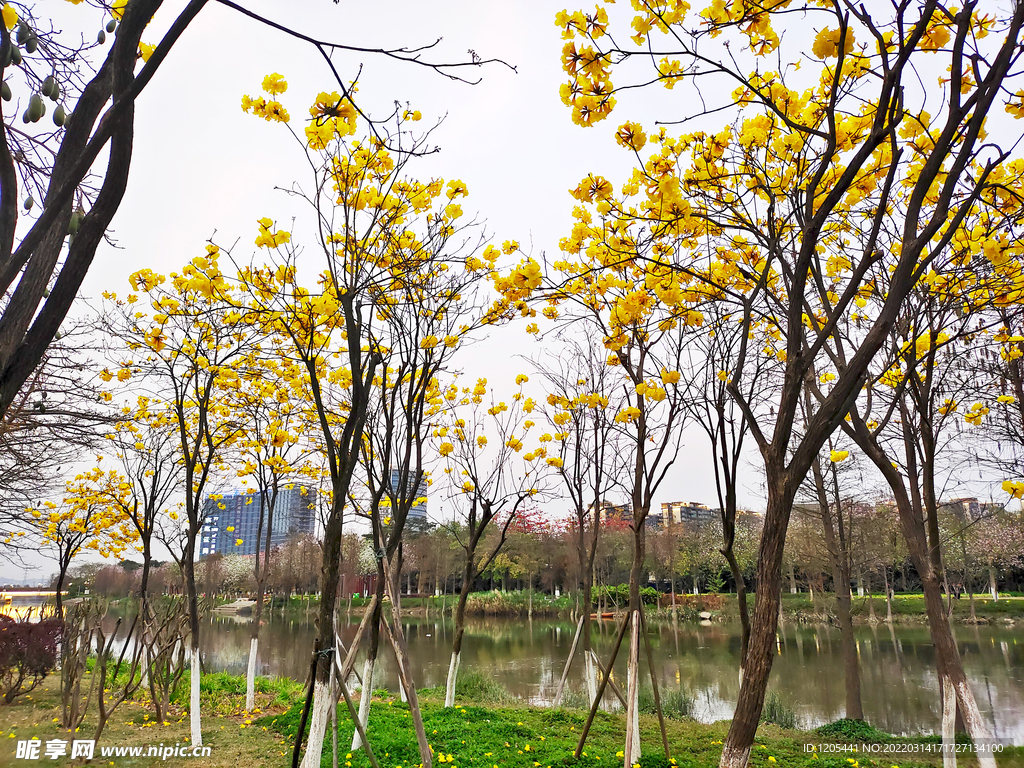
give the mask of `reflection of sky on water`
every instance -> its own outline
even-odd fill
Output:
[[[936,732],[940,718],[934,650],[926,627],[890,627],[883,625],[856,628],[861,665],[863,705],[868,722],[895,735]],[[466,629],[461,670],[482,670],[524,700],[543,705],[552,699],[576,628],[564,621],[487,618],[470,621]],[[696,716],[705,722],[729,718],[740,686],[736,672],[740,641],[737,624],[704,626],[686,623],[651,625],[650,639],[659,686],[685,688],[696,700]],[[844,716],[844,679],[838,629],[787,623],[780,627],[771,683],[796,710],[803,727],[812,727]],[[1015,627],[955,627],[963,663],[983,715],[990,721],[995,735],[1024,745],[1024,643]],[[315,632],[314,614],[283,617],[280,613],[268,615],[261,633],[259,674],[306,680]],[[404,626],[419,688],[444,685],[450,658],[451,622],[432,619],[406,619]],[[201,643],[208,668],[243,675],[246,669],[251,628],[249,618],[215,613],[204,622]],[[397,690],[397,672],[391,649],[384,649],[373,686]],[[616,637],[614,623],[595,623],[594,646],[605,660]],[[355,610],[342,632],[346,646],[354,636],[360,615]],[[625,647],[616,662],[613,679],[624,683],[626,671]],[[582,662],[577,660],[569,676],[570,687],[582,688]],[[618,702],[608,693],[608,706],[617,708]],[[641,653],[641,667],[646,670],[646,660]]]

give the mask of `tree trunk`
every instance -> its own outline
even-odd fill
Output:
[[[741,626],[741,638],[739,672],[739,678],[742,683],[743,671],[749,643],[750,633],[750,619],[745,580],[733,550],[733,541],[729,540],[721,551],[728,563],[736,585],[737,602]],[[814,596],[812,591],[812,602]]]
[[[644,516],[634,510],[634,545],[633,560],[630,572],[629,595],[629,612],[631,624],[631,638],[627,668],[627,688],[626,731],[624,755],[624,768],[630,768],[639,762],[641,755],[638,706],[640,681],[639,676],[640,630],[640,583],[645,555],[645,541]]]
[[[373,688],[373,676],[380,643],[381,615],[384,591],[384,575],[382,569],[378,568],[376,584],[375,598],[372,602],[372,616],[368,626],[370,633],[367,654],[364,664],[360,702],[358,712],[358,718],[365,732],[368,726],[368,720]],[[350,750],[354,751],[362,747],[362,742],[357,728],[354,733]]]
[[[837,475],[832,471],[832,502],[836,505],[833,513],[825,486],[824,474],[819,463],[815,461],[811,468],[816,488],[823,534],[832,568],[844,662],[846,718],[863,720],[863,712],[860,685],[859,664],[852,620],[851,576],[849,542],[845,526]]]
[[[62,594],[63,586],[66,576],[67,567],[62,562],[58,574],[55,597],[56,607],[56,617],[62,621],[64,616],[63,609]]]
[[[990,594],[992,595],[993,600],[998,601],[999,597],[999,593],[996,579],[994,566],[990,563],[988,569]]]
[[[956,701],[968,732],[976,744],[988,743],[991,737],[987,724],[983,720],[963,669],[958,649],[945,610],[938,582],[933,573],[927,572],[926,576],[922,577],[926,608],[932,637],[939,663],[940,676],[950,679],[956,695]],[[996,764],[991,752],[977,754],[980,768],[995,768]]]
[[[202,746],[200,710],[200,693],[201,661],[199,647],[199,622],[198,599],[195,580],[194,561],[195,533],[191,533],[186,548],[184,566],[189,615],[191,659],[190,686],[190,738],[192,746]]]
[[[790,593],[795,595],[798,592],[795,577],[794,563],[790,562],[789,567],[789,571]]]
[[[451,659],[446,686],[445,707],[450,707],[454,706],[458,670],[461,658],[461,652],[465,626],[465,609],[471,584],[475,577],[474,570],[474,552],[470,551],[468,553],[458,600],[455,610],[454,623],[454,634]]]
[[[255,706],[255,677],[258,660],[258,646],[259,632],[263,608],[263,594],[265,587],[265,577],[257,581],[256,602],[253,612],[251,637],[246,680],[246,698],[245,711],[252,711]]]
[[[943,754],[943,768],[956,768],[955,740],[956,700],[956,694],[951,679],[947,676],[941,676],[940,685],[942,705],[941,731]]]
[[[325,736],[330,719],[329,712],[332,702],[330,685],[331,651],[335,646],[333,620],[340,580],[344,505],[347,494],[347,482],[335,478],[333,504],[324,530],[320,604],[316,624],[318,630],[311,661],[312,707],[312,719],[310,723],[307,747],[301,763],[302,768],[319,768]],[[300,718],[293,761],[294,766],[305,727],[305,718]]]
[[[199,649],[193,640],[191,648],[190,693],[190,719],[191,743],[195,746],[202,746],[200,710],[200,694],[201,662]]]
[[[720,761],[720,768],[746,768],[762,709],[765,693],[775,654],[775,639],[780,601],[782,559],[793,496],[783,478],[772,478],[776,471],[769,473],[768,496],[762,538],[760,542],[756,572],[755,602],[748,648],[736,707]]]

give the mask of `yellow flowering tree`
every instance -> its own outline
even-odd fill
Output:
[[[308,439],[317,426],[303,372],[282,347],[284,339],[271,337],[263,348],[258,346],[244,354],[237,365],[238,376],[221,395],[237,423],[239,437],[232,443],[230,455],[241,464],[234,473],[252,489],[246,503],[258,506],[257,538],[253,568],[256,589],[246,681],[246,710],[251,711],[255,705],[255,671],[258,663],[259,635],[266,585],[270,567],[271,541],[275,513],[280,491],[304,480],[311,484],[319,478],[319,470],[311,460],[317,444]],[[311,497],[306,504],[314,505]]]
[[[149,616],[149,579],[152,567],[154,537],[158,529],[160,516],[168,514],[169,501],[179,490],[181,468],[173,419],[173,413],[168,404],[145,395],[136,395],[129,403],[121,406],[111,430],[104,435],[111,455],[100,456],[97,467],[101,468],[106,458],[117,468],[92,476],[98,481],[91,491],[119,511],[133,526],[138,537],[137,548],[142,557],[139,591],[141,611],[145,623]]]
[[[452,655],[446,684],[445,707],[453,707],[465,627],[466,600],[478,574],[487,570],[505,545],[509,530],[526,502],[547,490],[549,472],[563,463],[550,449],[549,441],[536,433],[537,403],[525,394],[523,387],[528,381],[527,375],[518,375],[511,403],[495,401],[485,379],[479,379],[472,388],[451,384],[444,392],[446,407],[432,434],[444,467],[443,471],[456,512],[451,531],[462,549],[464,558],[460,593],[454,611]],[[497,533],[487,547],[491,551],[479,552],[484,535],[496,527]]]
[[[122,510],[102,495],[94,492],[95,485],[106,482],[119,482],[115,474],[108,478],[103,471],[97,468],[80,474],[66,483],[64,496],[59,502],[47,501],[39,507],[28,510],[44,546],[53,547],[57,556],[56,608],[58,616],[63,616],[62,592],[66,575],[72,560],[84,550],[92,550],[104,558],[119,555],[136,541],[137,535]]]
[[[617,412],[608,416],[619,437],[623,487],[628,499],[633,545],[628,622],[624,624],[612,654],[616,655],[628,627],[633,628],[629,645],[626,752],[631,766],[639,759],[639,659],[643,617],[640,593],[646,555],[646,523],[656,490],[664,480],[681,446],[681,427],[686,414],[682,369],[689,339],[704,326],[704,316],[699,307],[708,297],[699,286],[693,286],[661,256],[663,251],[633,237],[610,223],[607,230],[595,224],[578,226],[560,243],[564,256],[554,261],[546,275],[535,262],[523,261],[506,275],[497,275],[493,282],[500,295],[494,312],[529,314],[531,302],[543,300],[542,315],[564,333],[578,332],[600,340],[606,351],[605,365],[613,371],[606,386],[624,391]],[[552,394],[547,402],[562,409],[550,417],[557,426],[570,423],[572,400]],[[594,221],[590,213],[581,206],[575,210],[579,221]],[[526,330],[538,336],[541,332],[538,323],[531,323]],[[576,753],[581,752],[589,729],[584,728]],[[591,709],[600,701],[604,680]],[[592,182],[603,189],[607,182]],[[609,243],[598,240],[608,234]]]
[[[572,648],[583,654],[586,684],[590,704],[597,698],[597,673],[591,637],[594,567],[602,521],[600,511],[608,501],[608,497],[623,480],[623,464],[619,457],[618,433],[614,417],[624,406],[614,369],[606,364],[606,351],[596,338],[581,340],[570,337],[562,339],[558,350],[539,359],[538,366],[550,396],[539,407],[545,430],[539,439],[550,455],[562,462],[555,471],[561,487],[571,503],[580,588],[580,620]],[[575,652],[567,660],[552,705],[558,706]]]
[[[142,40],[156,13],[166,6],[159,0],[99,0],[93,2],[96,43],[84,42],[78,29],[67,28],[57,13],[48,19],[36,4],[13,0],[4,3],[0,37],[0,63],[5,101],[16,97],[25,108],[20,114],[10,109],[0,121],[0,311],[0,415],[1,419],[60,328],[126,192],[134,145],[136,99],[147,89],[182,34],[207,5],[207,0],[191,0],[166,21],[166,30],[159,39]],[[429,70],[451,80],[472,83],[461,72],[497,61],[472,55],[461,61],[434,61],[423,47],[369,46],[314,38],[234,2],[228,8],[283,35],[300,39],[323,55],[346,98],[351,95],[330,56],[337,52],[350,51]],[[194,131],[202,124],[182,112],[182,117]]]
[[[428,451],[431,423],[446,406],[439,382],[449,370],[454,356],[488,316],[481,288],[487,273],[472,262],[480,260],[473,249],[448,251],[449,234],[432,242],[424,238],[415,270],[385,298],[380,313],[387,322],[381,324],[376,345],[382,355],[382,366],[371,383],[368,413],[360,459],[360,479],[375,552],[384,556],[377,558],[376,598],[368,609],[372,612],[362,679],[371,679],[378,648],[385,591],[390,599],[391,616],[389,636],[400,644],[400,577],[405,553],[402,544],[412,523],[421,526],[427,522],[409,519],[413,508],[426,502],[424,491],[434,482],[427,468],[432,461]],[[404,646],[395,649],[400,659],[400,680],[407,700],[415,696],[411,669]],[[444,199],[459,200],[467,193],[465,185],[457,180],[446,184]],[[364,686],[358,715],[366,726],[372,692]],[[353,750],[362,744],[357,732],[353,737]]]
[[[769,6],[752,2],[690,4],[672,1],[620,9],[602,3],[593,11],[561,12],[555,19],[566,40],[561,60],[567,76],[561,95],[577,123],[589,126],[609,116],[623,87],[641,84],[688,92],[687,104],[701,104],[700,113],[676,112],[673,119],[724,117],[722,129],[673,134],[665,126],[651,136],[636,123],[623,123],[615,140],[637,159],[636,169],[620,190],[597,174],[580,182],[573,234],[562,249],[603,259],[608,274],[640,243],[652,268],[665,265],[682,284],[730,307],[754,336],[739,349],[731,382],[741,380],[751,355],[774,355],[784,364],[781,385],[769,413],[758,412],[730,382],[730,394],[745,412],[765,468],[768,498],[758,561],[756,600],[740,693],[720,763],[723,768],[743,768],[747,764],[773,660],[784,543],[794,496],[827,438],[842,421],[914,286],[927,274],[931,260],[954,240],[965,217],[985,195],[1009,198],[998,190],[1017,174],[1006,150],[985,136],[985,119],[997,109],[1020,115],[1018,90],[1020,75],[1010,65],[1020,54],[1024,7],[996,14],[973,5],[951,10],[927,1],[909,13],[848,3],[784,2]],[[863,331],[837,370],[834,384],[803,430],[796,429],[805,379],[825,358],[834,361],[836,324],[873,295],[873,284],[881,274],[890,276]],[[637,57],[653,69],[640,83],[616,81]],[[915,73],[940,71],[938,89],[920,86]],[[803,45],[808,25],[813,25],[814,42]],[[631,39],[618,33],[629,26]]]
[[[130,276],[132,292],[122,299],[111,293],[105,294],[104,331],[119,343],[117,373],[107,369],[105,376],[145,386],[169,406],[181,469],[185,532],[182,557],[190,624],[191,694],[191,736],[193,743],[202,743],[199,703],[199,608],[195,574],[196,541],[204,520],[203,498],[213,475],[224,468],[227,448],[242,436],[239,421],[223,393],[238,387],[245,355],[258,347],[267,334],[260,315],[246,310],[239,290],[219,270],[219,248],[210,244],[205,253],[166,277],[144,268]]]
[[[982,352],[999,348],[1007,333],[999,327],[998,297],[1005,286],[1005,274],[967,264],[961,251],[951,247],[947,259],[936,260],[927,276],[904,304],[900,320],[873,366],[873,373],[843,427],[880,472],[893,495],[901,529],[911,559],[921,579],[943,697],[943,735],[946,742],[954,738],[952,727],[958,707],[972,733],[979,734],[986,728],[964,673],[958,647],[951,632],[941,591],[946,571],[943,554],[946,536],[939,527],[942,462],[953,449],[952,440],[985,423],[989,412],[988,377],[983,373]],[[831,532],[832,521],[822,500],[824,530],[837,571],[844,571],[849,585],[850,556],[842,539],[842,517],[837,516],[838,536]],[[847,458],[847,451],[831,451],[833,493],[839,497],[835,465]],[[831,381],[823,373],[811,387],[818,401],[824,398]],[[847,660],[847,697],[860,686],[854,676],[857,662]],[[850,621],[845,629],[848,660],[856,657]],[[819,498],[824,496],[823,470],[814,466]],[[856,334],[855,323],[848,321],[847,338]],[[849,595],[839,597],[848,612]],[[970,254],[969,236],[963,250]],[[843,353],[844,342],[836,346]]]
[[[310,284],[300,284],[292,235],[279,229],[270,218],[261,219],[255,245],[267,251],[268,264],[242,270],[242,281],[252,303],[284,339],[303,370],[320,430],[331,484],[331,507],[326,513],[318,638],[311,661],[312,680],[295,747],[299,751],[308,713],[312,712],[303,766],[318,766],[331,707],[331,650],[336,646],[333,625],[339,582],[344,509],[357,490],[352,481],[362,459],[364,486],[375,500],[366,507],[374,518],[374,536],[390,562],[401,538],[383,534],[380,502],[389,493],[392,469],[401,476],[394,515],[400,521],[415,500],[410,491],[422,476],[420,426],[436,400],[435,378],[472,324],[474,286],[502,254],[498,249],[467,246],[459,236],[466,228],[460,201],[468,194],[462,181],[434,179],[425,184],[407,175],[407,163],[424,150],[426,138],[414,132],[419,113],[408,109],[397,112],[391,125],[374,124],[367,139],[357,139],[358,112],[346,94],[322,92],[316,97],[302,131],[292,126],[286,107],[273,106],[266,96],[243,98],[242,109],[285,125],[305,150],[314,174],[312,191],[304,194],[317,220],[316,247],[322,261]],[[422,761],[429,768],[431,756],[405,655],[402,625],[396,620],[391,628],[399,659],[402,684],[410,703]],[[271,75],[262,85],[268,97],[285,94],[287,83]],[[353,712],[360,741],[363,722]],[[368,422],[369,413],[380,414],[381,421]],[[344,681],[338,686],[349,702]],[[380,567],[393,567],[381,557]]]
[[[735,553],[737,525],[737,497],[749,445],[749,426],[747,414],[729,392],[730,385],[742,392],[744,400],[757,412],[771,409],[770,400],[774,395],[783,362],[775,354],[760,354],[748,360],[741,375],[735,375],[739,352],[750,338],[750,331],[737,315],[717,302],[707,302],[701,309],[706,316],[705,331],[693,335],[684,358],[683,379],[686,390],[685,405],[690,422],[697,424],[707,437],[722,523],[722,545],[719,551],[728,563],[736,588],[737,607],[741,625],[740,672],[742,677],[750,633],[750,620],[744,571]],[[759,338],[767,346],[776,340],[770,331]],[[665,521],[669,526],[675,523],[671,513]]]

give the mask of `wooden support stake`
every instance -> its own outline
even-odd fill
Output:
[[[364,728],[358,717],[358,712],[351,699],[345,680],[339,678],[337,682],[342,693],[349,711],[350,716],[354,723],[364,749],[371,764],[372,768],[380,768],[369,742]]]
[[[638,708],[639,688],[640,683],[638,666],[639,662],[640,627],[639,610],[631,610],[629,614],[632,620],[630,645],[627,669],[627,695],[628,699],[626,715],[626,727],[624,753],[624,768],[631,768],[634,745],[634,737],[638,738],[639,728],[638,720],[639,714]]]
[[[398,663],[398,670],[400,681],[403,686],[413,719],[423,768],[432,768],[432,755],[423,724],[417,693],[414,685],[411,671],[408,665],[408,652],[401,625],[400,596],[395,593],[388,560],[386,556],[382,560],[385,576],[385,587],[391,599],[392,619],[395,625],[392,630],[382,613],[381,624],[395,652]]]
[[[609,675],[604,674],[598,689],[597,695],[591,706],[588,718],[581,734],[580,739],[574,754],[577,759],[581,756],[582,750],[591,727],[601,700],[603,696],[606,685],[609,680]],[[630,615],[627,614],[621,627],[608,664],[608,670],[612,669],[618,652],[620,648],[627,629],[630,623]]]
[[[602,676],[607,676],[608,680],[608,684],[624,708],[626,705],[626,700],[620,688],[610,676],[610,671],[606,671],[600,661],[595,652],[591,649],[591,654],[598,667],[598,669]]]
[[[367,603],[366,609],[350,648],[347,653],[339,674],[340,679],[347,680],[353,670],[356,660],[357,652],[361,644],[362,638],[369,623],[375,611],[376,605],[376,596],[375,594],[368,605]]]
[[[552,707],[558,707],[560,703],[564,686],[566,682],[570,667],[576,651],[578,642],[580,638],[584,621],[584,618],[581,614],[571,646],[567,660],[552,703]]]
[[[658,685],[656,677],[652,651],[648,635],[645,614],[641,603],[640,611],[641,627],[647,658],[652,685],[654,699],[659,721],[666,761],[671,759],[667,734]]]

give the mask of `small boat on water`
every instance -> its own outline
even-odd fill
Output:
[[[596,613],[592,613],[591,616],[592,619],[598,619],[607,620],[612,619],[616,616],[614,612],[604,612],[600,614]]]

